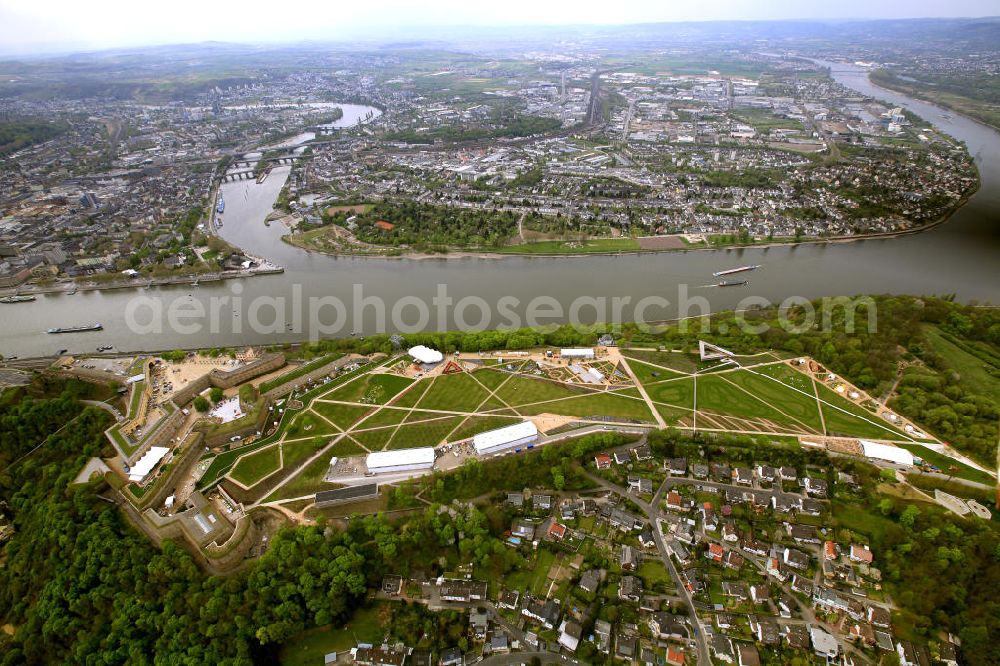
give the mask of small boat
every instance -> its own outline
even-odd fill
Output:
[[[36,299],[35,295],[12,295],[4,298],[0,298],[0,303],[8,304],[35,301]]]
[[[113,346],[109,345],[103,345],[96,348],[98,352],[100,352],[109,351],[113,349]]]
[[[729,281],[723,280],[715,285],[719,287],[724,287],[745,286],[749,284],[748,280],[738,281]]]

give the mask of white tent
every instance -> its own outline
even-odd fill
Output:
[[[435,461],[435,450],[431,447],[420,447],[422,448],[401,449],[397,450],[376,452],[368,454],[366,464],[369,472],[376,473],[398,472],[432,468]]]
[[[534,423],[527,421],[478,434],[473,439],[473,445],[479,455],[488,454],[535,442],[538,435],[538,430]]]
[[[129,480],[133,482],[141,482],[163,458],[169,451],[170,449],[166,447],[152,447],[130,468],[129,475]]]
[[[900,447],[886,445],[865,440],[859,440],[859,444],[862,446],[864,454],[867,458],[886,461],[897,464],[911,466],[914,464],[914,455],[907,450]]]
[[[418,345],[409,349],[409,355],[414,358],[417,362],[424,364],[432,364],[441,362],[443,359],[443,354],[436,350],[434,350],[422,345]]]

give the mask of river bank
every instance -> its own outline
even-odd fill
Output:
[[[89,291],[106,291],[180,285],[191,285],[218,282],[228,280],[283,273],[285,269],[277,265],[264,268],[230,271],[225,271],[219,274],[196,273],[149,278],[134,279],[104,283],[76,282],[72,280],[59,281],[55,284],[39,285],[25,284],[20,286],[0,290],[0,297],[15,295],[66,294]]]

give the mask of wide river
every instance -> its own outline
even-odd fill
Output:
[[[98,345],[114,345],[117,351],[268,343],[355,333],[555,323],[570,320],[631,320],[638,302],[645,307],[641,317],[651,321],[700,312],[696,297],[714,311],[752,304],[743,299],[780,303],[787,299],[860,294],[955,294],[961,301],[1000,301],[1000,133],[966,118],[872,85],[861,68],[836,63],[832,68],[836,80],[860,92],[908,108],[968,145],[982,174],[982,189],[947,223],[925,233],[894,238],[843,243],[635,255],[548,258],[374,259],[333,257],[302,251],[281,242],[284,225],[262,223],[288,174],[288,167],[276,168],[263,184],[241,181],[223,185],[226,207],[222,235],[231,243],[286,268],[283,274],[201,285],[40,296],[36,302],[0,306],[0,354],[26,356],[49,355],[64,347],[72,352],[91,351]],[[749,287],[708,288],[714,271],[746,264],[761,264],[761,269],[746,275]],[[103,323],[103,332],[45,335],[48,327],[79,325],[96,321]],[[345,105],[341,127],[362,121],[369,108]],[[628,301],[615,314],[614,300]]]

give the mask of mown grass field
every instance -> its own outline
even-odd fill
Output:
[[[280,468],[280,454],[278,445],[274,445],[241,458],[229,473],[231,478],[245,486],[249,487]]]

